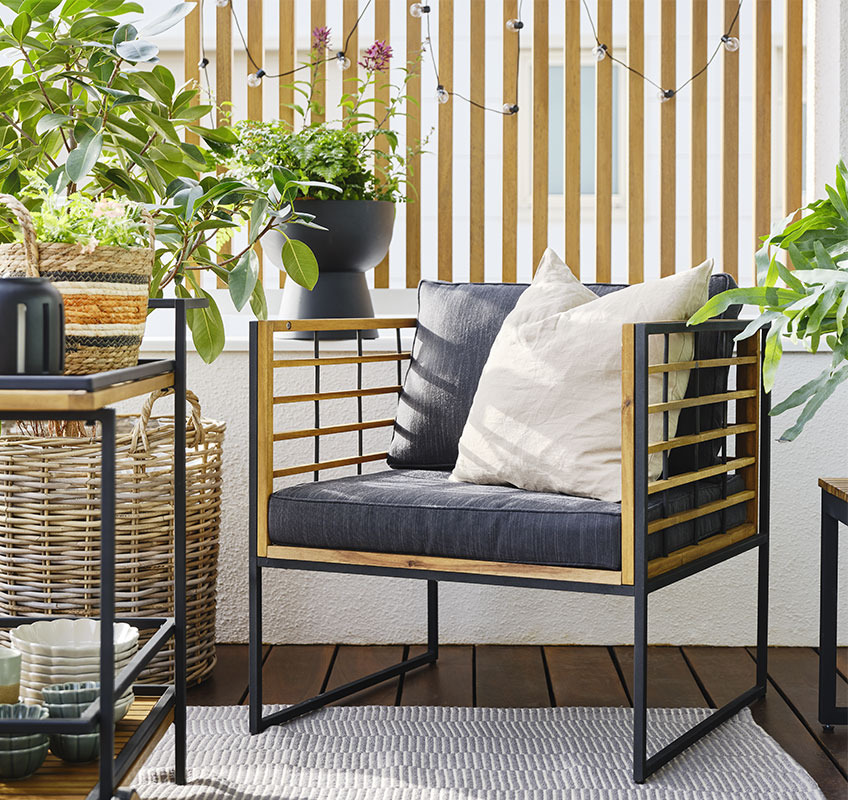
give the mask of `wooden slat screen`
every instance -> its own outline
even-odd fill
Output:
[[[390,44],[390,0],[375,0],[375,39]],[[383,110],[389,102],[389,84],[387,80],[379,80],[375,88],[375,97],[378,101],[375,105],[375,116],[381,117]],[[388,253],[375,270],[374,282],[375,288],[389,288],[389,257]],[[384,151],[388,149],[385,137],[379,137],[378,142],[379,151]],[[378,167],[385,167],[385,163],[378,154],[376,158]]]
[[[586,0],[599,37],[615,56],[667,88],[675,88],[707,62],[725,29],[743,40],[740,53],[720,50],[711,68],[687,85],[680,115],[677,97],[659,104],[656,88],[607,59],[593,61],[589,20],[582,0],[504,0],[500,3],[446,0],[432,3],[429,20],[441,84],[496,112],[505,104],[518,103],[519,114],[502,116],[472,105],[467,130],[455,128],[454,106],[466,102],[453,94],[447,104],[436,103],[436,80],[426,40],[426,21],[409,15],[408,4],[382,0],[344,0],[334,3],[329,20],[327,0],[275,0],[279,9],[278,41],[262,33],[265,0],[235,0],[255,62],[264,66],[266,50],[277,53],[276,72],[287,72],[302,63],[311,44],[311,30],[329,24],[334,51],[340,49],[361,12],[366,11],[347,48],[352,67],[338,79],[321,65],[317,101],[331,110],[312,114],[310,123],[334,118],[338,90],[350,91],[363,70],[357,65],[364,47],[376,38],[392,44],[395,68],[410,67],[416,73],[406,86],[412,101],[397,122],[402,148],[434,133],[424,154],[410,158],[405,171],[409,202],[398,208],[398,244],[373,273],[376,289],[414,287],[422,277],[446,279],[467,274],[474,282],[493,277],[509,282],[528,280],[545,246],[563,247],[566,263],[585,280],[635,282],[679,271],[713,254],[719,268],[746,284],[754,282],[752,251],[777,217],[802,205],[804,28],[807,0],[746,0],[738,19],[739,0],[710,3],[705,0]],[[291,106],[297,99],[289,84],[304,75],[279,80],[278,101],[263,105],[263,87],[233,89],[235,70],[256,71],[235,36],[229,7],[217,7],[207,17],[215,40],[205,42],[218,106],[246,97],[246,108],[232,108],[233,119],[277,116],[297,125]],[[202,19],[197,8],[185,20],[184,74],[187,80],[199,80]],[[549,97],[551,65],[563,64],[562,98]],[[772,63],[776,46],[783,49],[782,77],[772,97]],[[581,79],[590,65],[595,74],[595,98],[586,99]],[[469,227],[468,247],[453,251],[454,228]],[[581,115],[592,113],[594,134],[581,143]],[[375,88],[378,109],[389,99],[388,79]],[[581,258],[581,235],[589,223],[594,243]],[[581,177],[581,151],[585,171],[587,150],[594,153],[593,175]],[[691,231],[690,249],[676,247],[682,225]],[[505,25],[520,14],[525,26],[520,34]],[[468,194],[454,190],[455,182],[468,178]],[[561,163],[562,175],[551,174],[549,164]],[[551,196],[552,185],[561,185],[561,199]],[[739,103],[753,95],[749,114]],[[593,177],[592,195],[585,195],[587,178]],[[557,158],[549,160],[551,147],[561,148]],[[553,122],[564,134],[552,139]],[[500,141],[497,164],[490,163]],[[753,152],[739,143],[753,141]],[[397,84],[399,71],[388,76]]]

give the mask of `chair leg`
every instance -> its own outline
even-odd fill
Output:
[[[427,580],[427,609],[428,631],[428,654],[432,655],[433,662],[438,659],[439,637],[439,623],[438,582],[434,580]]]
[[[256,558],[251,556],[250,560],[249,581],[249,729],[251,734],[257,734],[263,730],[262,719],[262,589],[261,585],[262,575],[262,569],[258,564]]]
[[[261,701],[261,650],[262,646],[261,627],[261,600],[260,567],[251,560],[251,579],[250,610],[251,614],[250,639],[250,733],[259,733],[273,725],[283,723],[419,667],[435,662],[438,657],[438,582],[433,580],[427,580],[427,592],[428,648],[426,652],[389,667],[263,717]]]
[[[765,695],[767,679],[766,671],[768,574],[768,541],[759,545],[757,609],[757,673],[756,684],[733,699],[649,757],[647,755],[647,611],[648,592],[644,582],[637,577],[635,589],[634,670],[634,682],[633,701],[634,708],[633,769],[634,782],[643,784],[649,776],[739,711]]]

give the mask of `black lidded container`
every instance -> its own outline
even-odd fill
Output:
[[[23,374],[61,374],[64,369],[65,339],[64,324],[64,308],[61,294],[47,278],[8,277],[0,279],[0,374],[6,375]]]

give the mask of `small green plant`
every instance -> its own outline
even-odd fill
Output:
[[[314,199],[374,200],[401,202],[406,201],[405,180],[408,158],[420,152],[427,140],[401,152],[397,134],[390,129],[392,119],[403,113],[407,82],[416,75],[417,63],[402,71],[405,78],[397,85],[387,84],[391,96],[383,104],[372,95],[385,80],[393,49],[385,43],[377,40],[364,53],[362,62],[363,77],[358,79],[353,90],[342,94],[338,107],[339,119],[333,122],[306,122],[323,113],[320,66],[325,63],[331,49],[329,28],[321,27],[313,30],[310,60],[302,66],[309,69],[309,79],[290,84],[301,101],[291,105],[303,127],[297,130],[282,120],[264,122],[242,121],[234,127],[239,140],[234,146],[232,158],[224,160],[232,175],[267,187],[273,184],[272,169],[281,167],[298,180],[334,184],[341,192],[318,188],[310,190],[309,196]]]
[[[688,322],[693,325],[719,315],[731,305],[746,304],[759,306],[760,314],[736,339],[747,338],[769,325],[764,352],[763,383],[766,391],[771,391],[782,355],[784,338],[803,343],[810,352],[817,352],[823,339],[832,351],[831,365],[814,379],[800,387],[772,409],[772,416],[805,405],[795,423],[780,436],[782,441],[794,440],[822,405],[848,376],[848,170],[841,160],[837,167],[835,186],[826,186],[827,198],[814,201],[804,208],[808,213],[794,222],[795,211],[775,227],[755,256],[758,287],[732,289],[713,297]]]
[[[58,194],[44,181],[32,176],[30,186],[21,195],[37,203],[31,211],[37,239],[43,242],[78,244],[86,251],[98,246],[111,246],[124,248],[145,247],[150,245],[148,228],[142,217],[142,205],[131,201],[110,199],[93,199],[78,192],[68,196]]]

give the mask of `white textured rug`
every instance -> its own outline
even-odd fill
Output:
[[[776,800],[824,798],[813,779],[760,728],[746,709],[638,787],[630,781],[632,710],[620,708],[486,709],[423,707],[336,707],[325,709],[254,736],[248,734],[246,707],[188,708],[188,786],[173,785],[172,730],[160,743],[133,784],[144,800],[429,800],[534,800],[654,798],[665,800],[723,800],[745,798]],[[650,710],[649,729],[655,742],[665,742],[706,716],[706,709]]]

